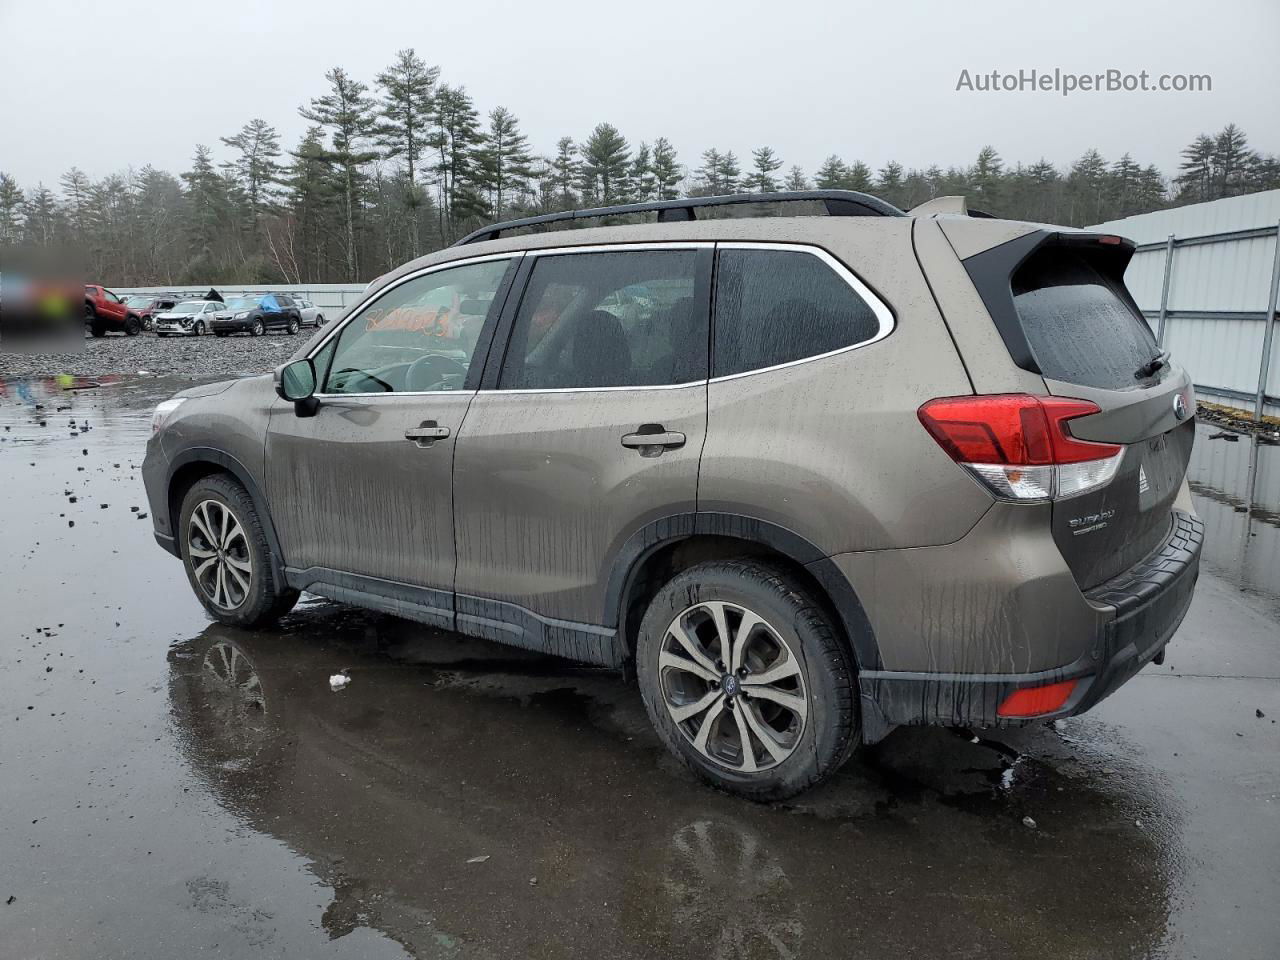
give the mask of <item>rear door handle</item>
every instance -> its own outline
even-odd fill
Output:
[[[637,431],[621,436],[621,444],[625,447],[641,450],[642,455],[655,456],[664,449],[679,448],[686,443],[685,433],[665,430],[660,424],[644,424]]]
[[[420,447],[430,447],[438,440],[450,437],[450,431],[448,427],[439,426],[435,420],[429,420],[423,422],[419,427],[407,429],[404,434],[405,439],[413,441]]]

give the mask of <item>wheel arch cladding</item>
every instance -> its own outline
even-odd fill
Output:
[[[278,590],[285,586],[284,560],[271,517],[269,505],[260,488],[244,465],[232,455],[216,448],[196,447],[183,450],[170,460],[168,480],[166,484],[170,525],[177,543],[179,519],[183,499],[191,488],[203,478],[220,473],[229,475],[242,485],[253,502],[271,551],[272,572]]]
[[[749,516],[730,513],[677,514],[650,522],[633,533],[615,554],[604,591],[604,623],[619,630],[618,642],[627,646],[623,655],[629,660],[633,657],[636,630],[644,609],[635,609],[638,602],[653,594],[662,585],[653,578],[668,579],[683,568],[704,560],[751,556],[775,563],[809,589],[827,610],[844,639],[858,669],[879,670],[882,661],[876,637],[858,595],[836,565],[808,540],[781,526]],[[673,560],[678,561],[675,571],[670,567]]]

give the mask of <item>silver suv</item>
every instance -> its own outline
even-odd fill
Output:
[[[495,225],[378,279],[357,304],[274,374],[190,389],[158,406],[144,468],[157,541],[184,562],[194,593],[217,621],[250,627],[286,613],[303,591],[461,632],[622,670],[636,679],[655,728],[672,752],[709,783],[755,800],[786,798],[828,777],[854,749],[904,724],[1003,726],[1086,711],[1163,651],[1191,601],[1203,535],[1183,478],[1193,438],[1194,399],[1188,374],[1159,350],[1121,279],[1134,247],[1119,237],[966,215],[961,203],[938,201],[907,214],[863,193],[815,192],[686,200],[559,214]],[[557,231],[561,221],[656,214],[658,222]]]

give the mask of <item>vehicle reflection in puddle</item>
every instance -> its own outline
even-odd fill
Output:
[[[416,953],[508,956],[559,955],[757,957],[884,956],[926,941],[978,950],[1005,943],[1021,954],[1090,955],[1104,930],[1111,951],[1143,956],[1165,939],[1177,860],[1177,813],[1161,784],[1096,722],[1086,719],[977,736],[932,729],[901,730],[845,767],[832,782],[788,805],[754,806],[698,787],[653,738],[637,694],[612,674],[317,601],[306,601],[278,632],[248,633],[216,625],[169,651],[171,717],[181,754],[214,798],[244,823],[285,842],[334,893],[321,921],[332,938],[369,925]],[[343,669],[353,680],[335,693],[327,678]],[[1142,829],[1142,819],[1163,821],[1162,830]]]
[[[1198,423],[1197,436],[1188,470],[1188,480],[1197,512],[1206,525],[1203,561],[1241,588],[1257,593],[1280,607],[1280,447],[1259,441],[1256,437],[1229,432],[1212,423]]]

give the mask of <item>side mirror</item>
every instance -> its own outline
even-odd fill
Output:
[[[275,385],[277,394],[283,399],[294,403],[295,414],[300,417],[314,416],[319,407],[319,401],[314,395],[317,384],[315,365],[309,357],[280,366],[275,372]]]

